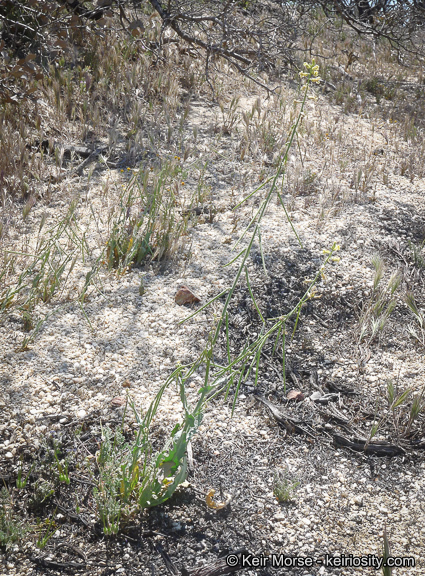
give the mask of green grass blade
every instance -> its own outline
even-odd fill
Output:
[[[264,325],[265,321],[264,318],[257,304],[254,296],[252,291],[249,279],[248,270],[246,266],[245,267],[246,279],[249,292],[254,305]]]

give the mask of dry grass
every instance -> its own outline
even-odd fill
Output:
[[[286,144],[286,137],[296,116],[298,91],[282,86],[266,98],[253,83],[245,79],[235,85],[233,72],[226,63],[216,61],[206,82],[204,63],[175,42],[165,43],[160,54],[146,45],[158,46],[161,31],[159,18],[153,13],[143,13],[143,40],[110,29],[101,37],[83,32],[75,41],[75,50],[59,57],[42,81],[33,80],[34,99],[4,106],[0,116],[0,184],[3,209],[0,224],[1,259],[0,286],[3,296],[22,272],[26,256],[11,258],[10,250],[26,254],[39,224],[31,219],[35,203],[48,204],[58,198],[66,205],[79,200],[85,181],[62,180],[71,171],[63,149],[70,144],[102,145],[105,150],[97,164],[88,170],[88,184],[94,169],[116,171],[117,178],[103,178],[102,200],[87,200],[98,230],[91,251],[106,250],[99,262],[122,271],[145,260],[170,257],[182,242],[198,206],[209,205],[209,219],[214,215],[211,188],[204,178],[220,155],[219,149],[225,140],[232,160],[238,162],[244,175],[238,185],[243,194],[252,183],[264,182],[273,172]],[[300,41],[304,50],[295,55],[301,63],[307,53],[318,53],[324,83],[319,101],[309,103],[286,169],[284,192],[288,206],[316,211],[319,223],[342,210],[345,204],[375,202],[377,190],[389,185],[392,173],[407,176],[411,181],[424,176],[425,142],[422,121],[425,102],[420,63],[406,56],[403,62],[387,42],[362,38],[338,22],[332,27],[323,12],[312,13],[309,37]],[[187,130],[191,98],[202,96],[208,100],[212,97],[211,85],[217,100],[215,128],[211,136],[207,161],[194,162],[200,151],[197,130]],[[41,300],[62,292],[55,283],[51,291],[46,284]],[[19,242],[12,238],[12,231],[20,236]],[[282,77],[268,80],[282,84]]]
[[[83,33],[77,38],[74,53],[64,54],[50,69],[36,92],[37,101],[6,106],[0,117],[2,128],[0,161],[1,187],[3,206],[9,197],[20,200],[46,193],[49,182],[63,163],[60,152],[53,157],[40,150],[40,142],[48,140],[61,143],[107,141],[110,155],[126,166],[138,166],[146,151],[161,156],[164,146],[173,154],[184,156],[187,144],[183,136],[188,97],[195,94],[211,95],[202,62],[174,43],[165,44],[161,54],[145,50],[146,45],[158,43],[160,36],[160,21],[156,14],[141,14],[145,27],[143,42],[130,36],[110,30],[101,37]],[[333,27],[321,11],[311,14],[310,35],[300,42],[307,52],[321,55],[318,59],[330,101],[338,106],[331,112],[322,105],[306,121],[302,149],[288,175],[293,195],[307,197],[314,194],[320,182],[328,203],[373,199],[373,183],[389,172],[373,155],[373,150],[362,158],[356,152],[356,142],[346,142],[345,114],[359,114],[376,124],[382,123],[384,140],[398,143],[399,153],[392,169],[412,179],[423,176],[424,139],[422,125],[424,99],[420,63],[406,57],[401,66],[399,55],[384,41],[376,42],[360,37],[348,28],[337,23]],[[238,152],[241,162],[262,162],[265,168],[274,163],[284,144],[283,139],[291,122],[291,97],[286,93],[276,94],[265,102],[259,98],[247,109],[238,103],[242,86],[234,89],[229,81],[233,74],[226,64],[217,63],[216,68],[221,74],[211,75],[211,82],[220,105],[221,117],[217,127],[221,136],[239,135]],[[336,196],[333,174],[338,171],[349,186]],[[309,164],[312,150],[316,156],[323,154],[325,168]],[[305,52],[299,52],[298,61],[305,59]]]

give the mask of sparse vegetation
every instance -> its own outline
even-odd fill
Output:
[[[176,157],[169,163],[165,163],[160,169],[132,174],[119,199],[119,211],[114,216],[111,232],[106,244],[106,262],[109,268],[115,268],[122,274],[133,265],[138,266],[148,261],[159,261],[174,254],[186,234],[190,219],[194,224],[198,204],[203,202],[204,196],[199,189],[192,198],[185,199],[184,188],[188,175],[183,168],[183,159]]]
[[[405,297],[405,301],[407,305],[409,310],[415,321],[415,325],[409,325],[408,330],[409,334],[415,339],[425,348],[425,317],[423,309],[419,309],[415,301],[414,295],[411,293],[407,293]]]
[[[41,550],[45,548],[48,542],[51,538],[54,532],[56,531],[57,527],[56,523],[52,520],[46,519],[43,525],[39,525],[38,530],[39,528],[39,535],[36,543],[36,547]]]
[[[412,389],[409,388],[400,392],[391,380],[387,384],[387,390],[388,412],[377,422],[372,425],[369,440],[367,446],[373,438],[384,426],[391,418],[394,434],[398,437],[403,437],[407,438],[416,434],[412,427],[425,405],[423,401],[424,387],[421,392],[414,395]]]
[[[408,245],[410,249],[411,255],[414,265],[420,269],[425,268],[425,261],[424,252],[425,240],[418,245],[414,243],[409,241]]]
[[[372,264],[375,271],[373,280],[373,284],[370,298],[368,302],[364,304],[360,314],[359,322],[360,326],[359,343],[366,339],[370,343],[374,340],[376,336],[382,333],[387,323],[389,318],[396,306],[398,301],[396,293],[400,286],[402,279],[401,273],[397,272],[392,274],[386,286],[381,285],[385,269],[383,260],[379,255],[375,255],[372,260]]]
[[[182,378],[179,368],[164,385],[144,417],[140,417],[133,404],[131,407],[138,425],[134,438],[128,442],[119,430],[113,431],[106,427],[102,429],[102,441],[97,459],[99,473],[94,490],[94,498],[105,535],[117,534],[121,526],[138,513],[145,509],[160,505],[171,497],[178,486],[186,480],[187,470],[187,446],[202,421],[202,400],[193,412],[189,414],[184,388],[184,380],[181,380],[181,397],[185,414],[184,421],[171,431],[162,449],[155,453],[150,442],[150,429],[152,420],[155,416],[163,394],[166,388],[174,379],[178,380]]]
[[[300,482],[291,478],[287,470],[283,471],[279,471],[275,473],[273,481],[273,492],[279,503],[288,503],[292,502],[295,496],[297,488],[300,484]]]
[[[383,543],[382,556],[384,563],[382,570],[384,576],[392,576],[393,572],[392,568],[388,566],[386,566],[386,562],[387,560],[391,555],[390,547],[387,532],[385,526],[384,530],[383,539]]]
[[[15,543],[19,541],[24,536],[27,529],[22,520],[14,514],[11,497],[6,487],[2,487],[0,491],[0,546],[4,547],[7,550]]]

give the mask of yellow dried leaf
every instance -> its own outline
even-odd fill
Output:
[[[207,492],[206,497],[206,503],[207,505],[210,509],[219,510],[223,508],[228,505],[232,497],[226,494],[226,500],[222,502],[220,502],[214,501],[214,497],[215,491],[214,489],[211,489]]]

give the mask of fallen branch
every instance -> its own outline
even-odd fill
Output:
[[[306,434],[313,438],[315,437],[303,427],[304,422],[297,421],[287,416],[280,411],[279,408],[262,396],[257,394],[256,398],[266,406],[270,411],[276,421],[282,426],[290,433],[301,433]]]
[[[242,569],[241,562],[240,560],[236,566],[231,566],[231,567],[227,564],[226,557],[224,557],[211,564],[198,568],[190,572],[184,571],[184,576],[223,576],[228,574],[232,574]],[[243,550],[232,554],[241,557],[242,554],[248,554],[247,550]]]
[[[357,439],[349,440],[339,435],[333,434],[333,440],[334,446],[338,448],[342,447],[350,449],[357,452],[362,452],[368,455],[373,455],[381,457],[387,456],[391,457],[393,456],[405,454],[405,450],[398,446],[387,443],[369,442],[367,440]]]

